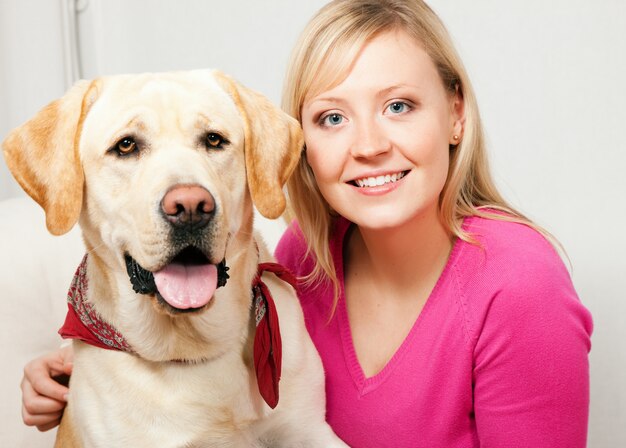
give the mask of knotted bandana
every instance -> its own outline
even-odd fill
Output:
[[[266,402],[271,408],[275,408],[279,399],[279,383],[281,375],[282,359],[282,341],[280,333],[279,320],[274,301],[268,287],[261,279],[263,272],[267,271],[273,273],[282,280],[287,282],[296,288],[297,280],[287,269],[276,263],[261,263],[258,268],[258,272],[253,284],[253,299],[256,328],[253,351],[255,369],[260,393]]]

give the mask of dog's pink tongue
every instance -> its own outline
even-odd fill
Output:
[[[207,304],[213,296],[217,286],[217,269],[215,265],[184,265],[176,263],[172,263],[161,270],[154,273],[154,280],[160,294],[166,302],[175,308],[181,309],[198,308]]]

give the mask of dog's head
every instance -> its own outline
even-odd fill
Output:
[[[213,296],[230,241],[237,235],[252,236],[252,202],[265,217],[276,218],[285,210],[285,200],[282,187],[299,159],[303,141],[299,124],[263,97],[216,71],[192,71],[160,74],[122,75],[78,82],[63,98],[50,104],[29,121],[9,135],[2,146],[8,166],[25,191],[44,208],[48,230],[54,234],[65,234],[79,219],[88,249],[98,255],[101,262],[119,272],[119,267],[125,265],[134,273],[152,275],[157,290],[157,310],[170,316],[179,312],[205,308]]]

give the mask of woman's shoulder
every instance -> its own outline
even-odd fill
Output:
[[[518,222],[513,222],[503,219],[474,216],[465,219],[463,228],[475,242],[467,244],[473,246],[473,252],[478,255],[482,254],[487,256],[494,262],[503,263],[510,267],[539,267],[547,265],[563,265],[562,260],[554,244],[544,235],[530,225]]]
[[[457,259],[458,291],[475,337],[486,338],[487,328],[498,328],[494,334],[507,334],[513,328],[533,329],[531,333],[521,332],[528,336],[542,334],[547,321],[551,328],[562,330],[573,326],[587,335],[591,333],[592,323],[590,314],[582,304],[573,285],[570,273],[554,245],[540,232],[527,224],[480,217],[473,217],[465,219],[464,228],[477,243],[463,242],[461,255]]]
[[[289,268],[295,273],[300,276],[305,276],[311,273],[315,266],[315,256],[307,243],[306,238],[297,221],[293,220],[284,232],[275,249],[275,257],[278,262]],[[328,249],[335,262],[342,256],[342,252],[343,240],[351,224],[348,220],[341,218],[331,222],[330,240],[328,242]]]
[[[498,219],[473,216],[465,219],[463,227],[473,240],[472,242],[461,242],[462,250],[456,261],[456,268],[461,284],[473,285],[484,293],[502,294],[517,297],[528,302],[532,296],[540,300],[551,292],[558,291],[560,295],[575,296],[570,274],[557,249],[544,235],[530,225]],[[470,291],[475,288],[466,288]]]
[[[304,236],[296,220],[292,221],[284,232],[276,246],[274,255],[278,262],[289,269],[295,274],[299,276],[306,275],[303,268],[312,263],[311,257],[308,254],[307,244]]]
[[[298,285],[297,292],[307,320],[307,326],[310,332],[314,322],[326,322],[331,308],[332,308],[333,290],[329,282],[316,281],[310,282],[308,277],[315,270],[315,257],[310,251],[303,233],[297,222],[293,221],[285,231],[275,249],[275,257],[277,261],[301,280]]]

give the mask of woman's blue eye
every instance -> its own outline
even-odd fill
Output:
[[[388,108],[391,113],[395,114],[399,114],[407,111],[408,107],[407,103],[401,102],[395,102],[391,104],[390,104]]]
[[[322,122],[325,125],[336,126],[342,123],[343,121],[343,116],[339,114],[335,113],[323,117]]]

